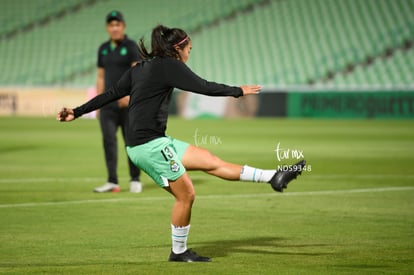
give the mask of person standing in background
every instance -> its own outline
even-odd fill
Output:
[[[96,86],[98,95],[117,83],[121,77],[130,67],[135,65],[140,60],[137,43],[129,39],[125,33],[126,26],[124,18],[121,12],[117,11],[111,11],[106,17],[106,30],[109,35],[110,39],[99,46],[97,65],[98,69]],[[121,127],[124,142],[126,142],[127,119],[129,99],[129,95],[100,109],[99,114],[100,125],[103,138],[103,145],[108,176],[107,183],[94,189],[94,192],[119,192],[120,190],[117,172],[118,153],[117,134],[118,127]],[[137,193],[142,192],[142,184],[140,181],[140,171],[128,158],[130,181],[130,191]]]

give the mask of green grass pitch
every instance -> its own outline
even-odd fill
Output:
[[[200,254],[212,257],[212,263],[169,263],[167,259],[170,251],[170,217],[173,198],[154,184],[146,175],[142,176],[144,191],[140,194],[129,194],[125,153],[121,152],[119,158],[120,193],[96,194],[92,192],[93,188],[104,183],[106,178],[100,132],[97,121],[82,119],[69,123],[59,123],[52,118],[34,118],[0,117],[0,273],[17,274],[413,274],[414,268],[414,122],[410,120],[341,120],[281,119],[185,120],[172,117],[169,122],[168,133],[175,137],[207,148],[224,160],[269,169],[285,164],[293,164],[301,153],[308,161],[308,171],[291,183],[284,194],[274,192],[268,184],[224,181],[200,172],[191,172],[197,195],[193,210],[189,246]],[[121,141],[118,149],[123,150]]]

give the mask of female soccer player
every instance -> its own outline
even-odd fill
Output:
[[[211,96],[229,96],[238,97],[251,94],[256,94],[260,91],[261,87],[257,85],[250,85],[234,87],[207,81],[201,78],[191,71],[186,65],[192,47],[192,43],[187,33],[180,29],[158,25],[153,29],[151,39],[151,53],[146,48],[142,37],[139,44],[139,50],[143,60],[125,73],[116,85],[82,105],[74,109],[64,108],[57,114],[57,119],[61,121],[71,121],[84,114],[100,108],[104,105],[128,95],[130,96],[129,111],[129,125],[127,133],[127,153],[134,164],[143,170],[161,187],[172,194],[176,198],[172,211],[171,225],[172,235],[172,249],[168,261],[193,262],[210,262],[210,258],[198,255],[193,251],[187,248],[187,239],[190,227],[191,208],[195,197],[195,193],[192,182],[186,171],[191,170],[200,170],[223,179],[270,183],[276,191],[282,192],[289,182],[300,174],[305,164],[304,159],[295,165],[295,169],[271,170],[264,170],[223,161],[206,150],[168,136],[165,133],[168,115],[168,107],[173,89],[175,88]]]

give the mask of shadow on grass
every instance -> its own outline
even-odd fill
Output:
[[[41,148],[41,146],[35,145],[25,144],[27,145],[18,145],[4,146],[0,146],[0,153],[11,153],[23,151],[28,151],[35,150]]]
[[[254,238],[238,240],[219,240],[207,243],[194,244],[194,250],[202,255],[207,255],[211,257],[225,257],[235,253],[239,253],[267,255],[288,255],[311,256],[317,256],[333,254],[333,252],[327,252],[326,246],[327,248],[331,245],[323,244],[305,243],[301,244],[296,242],[289,244],[289,240],[275,237],[257,237],[259,238]]]
[[[227,257],[233,254],[248,254],[254,257],[261,255],[277,255],[300,256],[321,256],[334,254],[331,247],[332,245],[316,243],[299,243],[299,241],[273,237],[258,237],[256,238],[232,240],[219,240],[210,242],[198,243],[194,243],[194,249],[197,253],[214,258]],[[136,247],[134,249],[154,249],[161,248],[167,252],[155,260],[146,261],[125,260],[123,261],[118,259],[114,260],[108,259],[104,255],[102,261],[96,260],[82,260],[70,261],[70,259],[65,259],[69,262],[50,262],[40,263],[38,262],[0,263],[0,274],[2,268],[7,269],[13,269],[17,271],[16,269],[28,270],[40,268],[44,269],[58,269],[62,268],[79,269],[89,269],[102,268],[102,266],[107,266],[112,268],[115,266],[146,266],[151,265],[155,262],[166,262],[170,248],[169,244],[152,246]]]

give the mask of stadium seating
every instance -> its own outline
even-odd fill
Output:
[[[72,9],[80,4],[81,0],[60,1],[46,0],[5,0],[0,3],[2,10],[7,9],[9,13],[1,19],[0,36],[16,29],[23,29],[19,34],[0,40],[0,66],[7,69],[0,76],[0,85],[58,85],[87,86],[94,85],[96,73],[96,49],[107,37],[104,28],[104,17],[110,10],[117,9],[123,12],[127,22],[127,34],[137,41],[144,34],[147,40],[152,27],[158,23],[180,27],[190,32],[193,42],[193,49],[189,63],[190,67],[205,78],[228,83],[258,83],[271,86],[305,85],[312,83],[337,86],[370,85],[398,86],[403,85],[414,85],[414,63],[413,46],[402,49],[403,43],[414,40],[414,1],[410,0],[345,0],[209,0],[208,4],[203,0],[143,0],[139,1],[125,0],[90,1],[89,5],[62,16],[50,16],[66,9]],[[383,57],[387,50],[393,51],[391,56]],[[43,24],[37,24],[49,16],[50,20]],[[38,26],[24,31],[23,26]]]
[[[359,66],[356,72],[348,74],[338,74],[332,81],[335,85],[340,87],[349,85],[350,83],[356,87],[373,86],[389,88],[393,88],[395,86],[404,86],[404,84],[413,84],[414,82],[413,74],[414,70],[414,50],[406,51],[400,50],[395,52],[392,58],[379,58],[373,62],[372,66]]]
[[[45,23],[44,20],[51,16],[57,16],[66,9],[80,4],[83,0],[67,0],[63,1],[47,0],[36,1],[28,0],[2,0],[1,4],[2,11],[6,11],[8,12],[3,12],[0,23],[0,35],[6,34],[21,29],[28,28],[33,25]]]
[[[253,81],[267,85],[288,85],[307,84],[312,78],[316,82],[322,82],[330,70],[335,72],[344,70],[349,64],[358,64],[364,61],[367,56],[381,56],[384,50],[389,47],[399,47],[405,39],[414,37],[413,19],[413,2],[403,1],[360,1],[356,0],[340,1],[325,0],[299,1],[272,1],[270,6],[262,9],[256,9],[249,15],[237,17],[234,21],[218,26],[215,30],[202,33],[197,38],[193,54],[192,67],[206,74],[209,78],[236,83],[244,83]],[[216,47],[225,50],[227,58],[206,56],[202,59],[200,53],[211,52],[206,45],[210,35],[226,47]],[[410,70],[403,70],[395,71],[387,69],[392,74],[402,73],[407,75],[394,84],[414,84],[412,66]],[[349,78],[349,84],[354,84],[352,78],[344,77],[345,85]],[[387,67],[394,62],[383,62],[383,66]],[[391,83],[399,77],[389,77]],[[364,70],[354,70],[355,75]],[[221,66],[228,67],[221,71]],[[213,62],[206,62],[209,58]],[[368,66],[365,70],[372,70]],[[232,49],[230,53],[226,48]]]
[[[96,72],[96,51],[100,43],[107,39],[104,27],[105,14],[114,9],[122,10],[127,21],[127,32],[132,38],[137,40],[143,35],[148,35],[151,29],[155,24],[160,23],[192,29],[199,25],[211,23],[215,18],[231,13],[233,9],[244,6],[253,0],[233,0],[224,2],[219,0],[209,1],[209,7],[208,12],[202,12],[206,2],[199,0],[190,1],[180,0],[171,1],[168,7],[163,0],[123,1],[110,0],[98,2],[93,6],[80,10],[76,13],[50,22],[48,25],[0,42],[0,64],[11,68],[0,77],[0,84],[39,85],[45,85],[67,83],[73,85],[93,85]],[[16,5],[23,4],[23,0],[15,0]],[[36,20],[31,15],[28,20]],[[45,5],[50,2],[41,0]],[[22,61],[25,65],[21,66]]]

